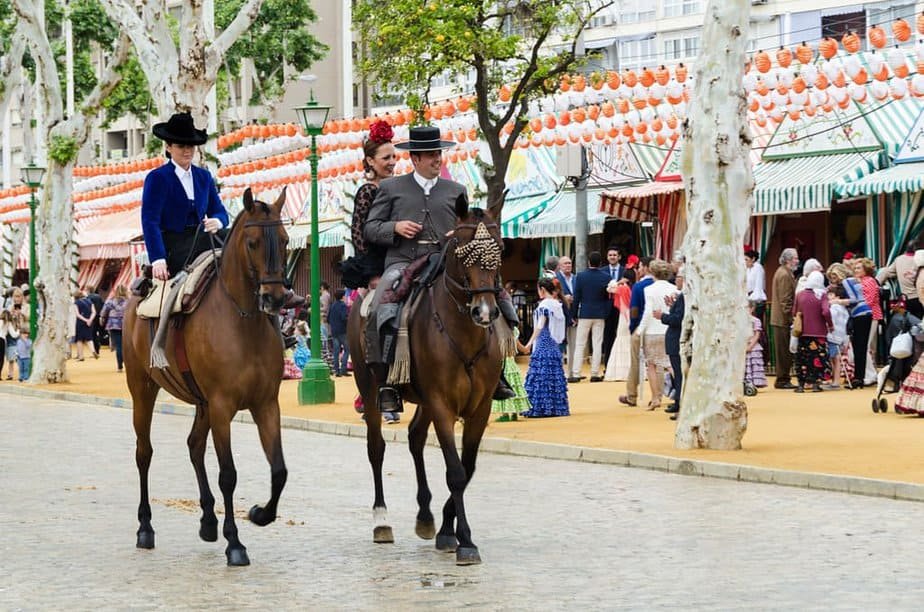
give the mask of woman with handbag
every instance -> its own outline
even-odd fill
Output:
[[[866,366],[868,359],[868,346],[873,320],[872,310],[864,297],[861,282],[852,276],[848,267],[836,262],[829,267],[828,272],[829,279],[834,283],[839,283],[843,288],[846,294],[846,301],[844,305],[848,308],[849,314],[847,330],[853,354],[853,367],[854,377],[850,382],[850,388],[858,388],[875,385],[876,381],[865,377]]]
[[[830,375],[826,338],[828,333],[833,327],[823,275],[818,271],[813,271],[808,275],[804,290],[796,294],[793,311],[795,318],[793,326],[793,335],[798,337],[798,347],[795,360],[798,383],[795,393],[803,393],[806,385],[812,385],[812,392],[822,392],[821,382]]]

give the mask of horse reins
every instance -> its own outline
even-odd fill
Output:
[[[491,246],[488,246],[488,230],[499,228],[496,223],[487,224],[480,222],[476,224],[467,224],[459,225],[455,229],[471,229],[476,232],[475,237],[465,245],[459,246],[459,241],[455,235],[444,247],[441,257],[445,267],[446,256],[450,247],[454,247],[454,256],[459,257],[461,249],[469,246],[473,247],[460,254],[471,261],[463,262],[463,265],[477,265],[485,270],[496,270],[500,263],[499,254],[495,252],[502,248],[490,237]],[[492,293],[496,297],[503,291],[495,286],[469,288],[467,278],[463,284],[452,278],[444,267],[442,277],[444,288],[460,314],[466,314],[466,308],[470,308],[472,297],[485,293]],[[494,332],[493,327],[487,327],[483,343],[479,349],[471,358],[467,358],[459,345],[447,331],[442,319],[434,307],[433,318],[438,330],[448,339],[451,350],[463,364],[467,373],[471,379],[475,363],[487,352],[489,340]],[[464,294],[468,302],[463,306],[455,296],[449,284]],[[431,304],[435,302],[432,283],[428,288]]]
[[[280,220],[258,221],[248,221],[243,224],[244,227],[262,227],[264,234],[264,245],[266,250],[267,270],[279,266],[279,255],[278,241],[271,234],[271,228],[282,226],[284,221]],[[221,288],[232,303],[241,318],[249,318],[257,314],[257,309],[246,311],[241,308],[229,291],[221,274],[221,258],[216,255],[216,242],[220,247],[224,247],[224,241],[216,235],[209,233],[213,257],[216,263],[216,268]],[[251,263],[251,280],[257,285],[253,293],[255,301],[259,296],[259,286],[265,284],[285,284],[284,278],[257,278],[256,271]]]

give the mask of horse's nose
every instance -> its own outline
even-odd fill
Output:
[[[480,306],[472,306],[470,310],[470,315],[473,320],[477,323],[481,322],[482,316],[482,310]]]
[[[500,309],[499,307],[495,307],[491,309],[490,318],[491,322],[492,322],[498,319],[501,313]]]

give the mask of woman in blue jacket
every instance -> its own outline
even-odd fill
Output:
[[[181,271],[185,263],[210,248],[211,242],[206,234],[225,234],[229,223],[228,214],[219,197],[217,187],[210,171],[191,164],[197,147],[205,143],[208,137],[205,130],[196,129],[189,112],[175,114],[166,122],[155,124],[152,130],[154,136],[164,141],[168,162],[149,173],[144,182],[141,212],[143,234],[154,277],[164,281]]]

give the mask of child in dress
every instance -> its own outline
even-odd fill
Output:
[[[846,355],[846,347],[848,336],[846,327],[849,319],[849,312],[845,306],[848,302],[845,289],[841,285],[831,284],[828,288],[828,297],[833,328],[827,335],[828,354],[832,369],[832,381],[823,388],[830,390],[840,389],[840,378],[842,374],[842,364],[844,360],[842,355]]]
[[[507,356],[504,362],[504,376],[511,388],[516,394],[514,398],[503,400],[492,400],[492,413],[499,414],[496,422],[516,421],[519,413],[530,410],[530,403],[523,382],[522,376],[514,356]],[[515,327],[512,332],[514,336],[518,353],[527,353],[526,347],[519,342],[519,331]]]
[[[538,282],[538,295],[541,300],[534,310],[534,333],[525,348],[532,353],[526,378],[525,387],[532,408],[521,415],[528,417],[543,417],[566,416],[570,414],[567,392],[567,384],[562,363],[562,355],[559,347],[565,336],[565,318],[560,299],[560,287],[556,279],[544,278]]]
[[[750,301],[748,305],[752,327],[752,332],[747,345],[745,381],[758,388],[762,388],[767,386],[767,380],[765,374],[765,370],[763,352],[763,348],[760,341],[763,328],[760,319],[754,316],[755,303]]]

